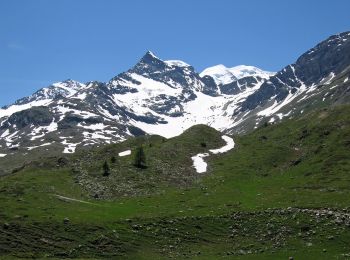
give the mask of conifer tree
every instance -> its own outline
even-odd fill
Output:
[[[134,165],[137,167],[142,169],[147,168],[146,161],[146,157],[144,151],[143,146],[139,146],[141,147],[138,147],[135,153],[134,161]]]
[[[105,177],[110,175],[110,168],[107,161],[105,161],[103,165],[103,176],[105,176]]]

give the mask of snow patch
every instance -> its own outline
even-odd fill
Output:
[[[196,155],[191,157],[191,158],[193,162],[193,166],[196,170],[197,173],[203,173],[207,171],[207,164],[204,160],[203,158],[207,157],[211,154],[207,153],[200,153]],[[232,149],[233,149],[235,144],[233,139],[232,138],[225,135],[223,135],[222,138],[226,143],[226,145],[222,147],[217,149],[213,149],[209,150],[210,153],[215,154],[224,153]]]
[[[88,93],[82,93],[77,95],[76,95],[72,98],[83,100],[86,98],[87,94]]]
[[[80,123],[76,126],[81,127],[86,129],[97,130],[102,130],[106,128],[108,126],[103,125],[105,124],[100,123],[88,125],[83,125]]]
[[[54,120],[48,126],[44,126],[38,127],[32,130],[32,132],[28,135],[31,136],[31,140],[35,140],[45,136],[47,134],[51,132],[53,132],[57,130],[58,129],[58,125],[56,121],[55,123]]]
[[[274,104],[261,111],[256,114],[259,116],[270,116],[274,114],[280,110],[281,108],[285,106],[291,102],[298,96],[302,93],[305,92],[306,88],[305,85],[302,85],[293,95],[290,91],[289,93],[285,99],[283,101],[279,102],[276,100],[275,100]],[[309,91],[310,90],[306,91],[309,92]]]
[[[331,72],[327,78],[326,82],[322,83],[325,85],[329,85],[331,83],[335,76],[335,73],[333,72]]]
[[[52,144],[54,142],[50,143],[45,143],[37,146],[27,147],[27,148],[29,151],[34,149],[37,148],[45,146],[48,146]]]
[[[235,144],[234,140],[232,138],[225,135],[223,135],[222,138],[225,142],[226,140],[226,145],[218,149],[213,149],[209,150],[211,153],[215,154],[224,153],[234,148]]]
[[[6,129],[6,131],[4,131],[2,135],[1,134],[0,138],[3,138],[9,135],[10,133],[9,129]]]
[[[131,155],[131,150],[128,150],[118,153],[118,156],[121,157]]]
[[[185,67],[190,67],[190,65],[180,60],[166,60],[168,61],[164,61],[168,66],[172,66]]]
[[[191,157],[191,158],[193,162],[193,165],[196,170],[197,173],[203,173],[207,171],[207,163],[202,159],[209,156],[209,153],[205,153],[201,154],[201,153]]]
[[[33,107],[41,106],[45,106],[49,105],[52,101],[51,99],[43,99],[45,100],[33,101],[26,104],[20,105],[12,105],[7,108],[3,109],[0,109],[0,118],[7,116],[7,117],[10,116],[15,113],[18,112],[29,109]]]
[[[63,140],[62,142],[63,146],[64,144],[65,146],[63,153],[74,153],[76,149],[76,146],[80,143],[68,143],[67,140]]]

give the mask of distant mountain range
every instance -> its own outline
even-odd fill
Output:
[[[182,61],[174,60],[163,61],[150,51],[146,53],[136,65],[127,71],[119,74],[107,82],[94,82],[80,83],[70,79],[41,89],[30,96],[20,99],[13,104],[0,109],[0,157],[10,156],[14,154],[51,150],[61,153],[72,153],[77,149],[106,143],[119,142],[131,136],[147,134],[156,134],[166,137],[170,137],[178,135],[195,124],[206,124],[226,133],[235,134],[245,133],[266,123],[273,123],[284,118],[291,117],[311,109],[345,103],[349,103],[350,83],[350,31],[330,37],[302,55],[296,62],[285,67],[277,73],[267,72],[255,67],[242,65],[231,68],[219,65],[205,69],[202,73],[197,73],[192,66]]]

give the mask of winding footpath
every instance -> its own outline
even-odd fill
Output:
[[[217,154],[224,153],[234,148],[235,144],[233,139],[232,138],[225,135],[223,135],[222,138],[226,143],[226,145],[222,147],[217,149],[213,149],[209,150],[210,153],[204,153],[200,153],[192,157],[191,158],[193,162],[193,166],[196,170],[197,173],[203,173],[207,171],[207,164],[204,160],[203,158],[208,157],[210,154],[211,153],[213,154]]]
[[[86,201],[76,199],[63,196],[59,195],[56,195],[54,196],[61,200],[66,201],[70,201],[83,203],[88,204],[95,205],[97,204]]]

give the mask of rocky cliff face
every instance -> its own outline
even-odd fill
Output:
[[[320,43],[313,48],[302,55],[298,59],[295,63],[287,66],[280,71],[263,84],[259,90],[248,98],[242,105],[242,111],[254,109],[267,103],[269,99],[273,97],[279,102],[285,99],[290,94],[295,93],[302,88],[306,88],[308,89],[320,84],[329,83],[338,75],[349,67],[350,63],[350,32],[345,32],[338,35],[335,35]]]

